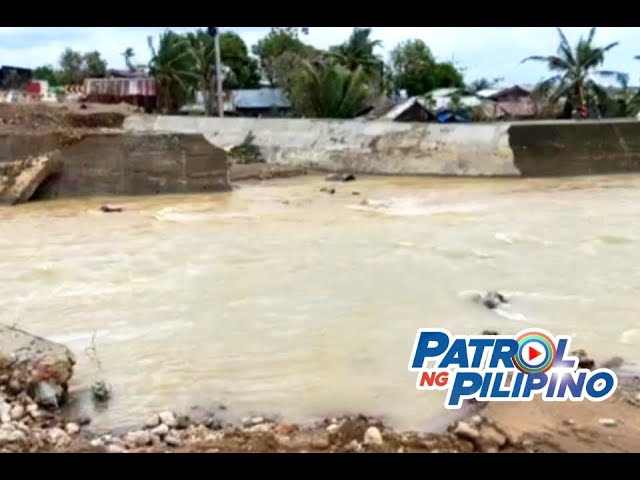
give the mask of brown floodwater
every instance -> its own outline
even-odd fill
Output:
[[[383,415],[400,428],[427,428],[442,409],[443,394],[415,391],[415,375],[406,370],[417,328],[444,327],[455,333],[478,333],[487,328],[510,334],[531,326],[574,336],[573,344],[600,360],[617,354],[626,359],[639,359],[640,323],[638,316],[640,224],[640,176],[524,180],[504,179],[362,178],[355,182],[335,185],[335,196],[317,191],[328,183],[320,177],[307,177],[244,186],[228,194],[46,201],[0,210],[0,321],[66,344],[75,352],[78,362],[71,390],[82,398],[95,378],[105,378],[115,393],[106,411],[93,412],[95,425],[111,428],[137,422],[151,412],[167,408],[184,412],[193,406],[228,405],[229,415],[280,414],[293,421],[352,411]],[[471,292],[498,289],[512,299],[509,307],[490,312],[469,299]],[[107,201],[127,207],[124,213],[101,213],[98,206]],[[86,353],[94,337],[101,369]]]

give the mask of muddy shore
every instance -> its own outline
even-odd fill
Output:
[[[620,376],[620,387],[610,399],[602,403],[580,402],[549,403],[536,399],[532,402],[467,404],[465,417],[452,423],[442,432],[397,431],[379,419],[360,414],[324,419],[304,425],[286,423],[279,419],[263,416],[245,417],[238,423],[228,423],[223,420],[225,407],[220,405],[210,410],[194,410],[188,414],[168,411],[160,412],[142,420],[137,428],[99,433],[92,430],[90,418],[69,418],[59,411],[43,409],[24,393],[14,396],[0,392],[0,452],[48,452],[155,453],[165,452],[240,453],[360,453],[367,452],[390,453],[430,453],[591,452],[640,452],[640,376]]]

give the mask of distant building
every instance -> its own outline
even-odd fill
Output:
[[[102,103],[126,103],[144,108],[147,112],[155,108],[156,100],[156,80],[152,77],[138,77],[129,78],[91,78],[85,79],[82,89],[83,98],[87,101]]]
[[[262,117],[282,116],[291,110],[291,105],[286,95],[282,89],[276,88],[261,88],[257,89],[242,89],[233,91],[233,113],[239,116]]]
[[[33,77],[33,72],[31,69],[4,65],[0,69],[0,89],[8,90],[13,89],[22,89],[26,83],[30,81]]]
[[[401,122],[429,122],[434,121],[436,117],[429,109],[427,100],[424,98],[419,96],[415,96],[408,99],[392,108],[385,114],[378,119],[383,120]]]
[[[511,103],[516,102],[527,101],[531,96],[531,90],[523,88],[517,85],[499,90],[486,98],[496,102],[509,102]]]

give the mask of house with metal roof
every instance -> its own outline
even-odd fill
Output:
[[[234,90],[232,98],[233,108],[233,114],[241,116],[250,116],[254,117],[271,116],[281,116],[287,113],[291,108],[290,102],[283,90],[278,88],[261,88],[257,89],[244,89]]]

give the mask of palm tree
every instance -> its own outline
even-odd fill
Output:
[[[200,30],[195,33],[188,33],[191,55],[194,62],[192,69],[193,73],[197,76],[199,89],[203,91],[206,115],[211,116],[214,110],[214,100],[215,96],[214,91],[213,81],[215,69],[215,44],[213,39],[210,35]]]
[[[178,110],[185,102],[188,94],[199,76],[193,72],[193,56],[188,39],[169,30],[160,35],[158,49],[154,48],[152,37],[148,37],[148,42],[152,55],[149,64],[150,74],[156,78],[158,107],[163,113],[172,113]]]
[[[292,95],[292,101],[302,115],[309,117],[322,118],[353,118],[365,108],[371,93],[363,67],[359,65],[353,72],[342,65],[331,62],[317,62],[313,64],[307,61],[302,61],[302,71],[295,84]]]
[[[133,49],[129,46],[122,54],[125,60],[125,63],[130,72],[135,70],[135,68],[132,63],[131,60],[135,55]]]
[[[371,28],[355,28],[347,41],[341,45],[330,48],[329,55],[350,70],[354,71],[361,66],[365,74],[370,78],[381,81],[383,74],[382,70],[384,64],[380,58],[374,54],[374,49],[383,45],[380,40],[373,40],[370,38],[371,32]]]
[[[615,41],[603,47],[595,46],[593,42],[597,27],[591,27],[587,38],[580,37],[575,47],[571,46],[562,30],[558,26],[557,30],[560,37],[560,43],[556,55],[540,56],[531,56],[524,59],[522,63],[532,60],[546,63],[549,70],[557,74],[541,82],[540,89],[550,91],[552,100],[556,102],[563,96],[574,108],[587,109],[587,101],[596,105],[606,97],[606,90],[594,80],[595,76],[614,79],[621,83],[625,81],[626,75],[618,72],[597,69],[604,63],[605,54],[620,43]]]

